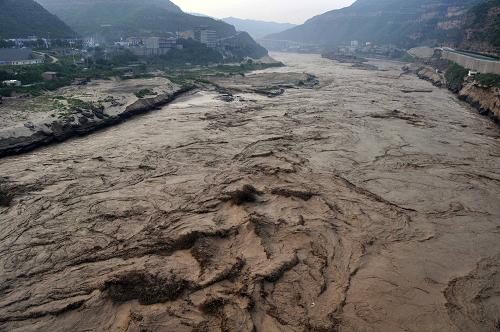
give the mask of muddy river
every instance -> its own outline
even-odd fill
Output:
[[[363,70],[310,55],[272,54],[288,66],[251,74],[248,79],[275,72],[306,72],[316,75],[320,83],[316,88],[291,88],[275,98],[246,93],[229,102],[219,99],[217,91],[196,91],[165,107],[93,134],[0,160],[0,176],[14,197],[0,209],[0,331],[498,331],[500,325],[500,129],[443,89],[409,75],[401,75],[401,63],[372,61],[380,70]]]

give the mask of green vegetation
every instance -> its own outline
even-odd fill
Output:
[[[482,85],[488,87],[492,87],[494,86],[500,88],[500,75],[492,74],[479,74],[474,77],[474,79]]]
[[[26,37],[34,35],[53,38],[75,37],[75,33],[64,23],[58,18],[51,14],[36,2],[32,0],[0,0],[0,39]]]
[[[167,70],[165,76],[174,83],[184,86],[192,85],[193,83],[210,84],[209,77],[231,76],[236,75],[242,76],[251,71],[283,66],[283,63],[274,63],[266,64],[250,61],[239,65],[221,65],[202,67],[195,69],[185,69]]]
[[[19,101],[22,109],[27,112],[33,112],[42,113],[51,111],[55,111],[58,118],[66,118],[71,116],[76,112],[92,111],[101,110],[105,107],[99,102],[86,101],[76,98],[69,98],[62,96],[41,95],[33,98],[25,99]]]
[[[52,91],[73,84],[83,84],[90,79],[107,79],[113,77],[120,77],[124,79],[137,78],[148,78],[156,76],[147,72],[160,70],[164,72],[163,76],[181,85],[191,85],[195,83],[207,84],[209,76],[243,75],[247,72],[279,66],[283,64],[263,64],[250,60],[238,65],[220,64],[223,60],[219,53],[193,40],[184,41],[184,49],[174,49],[164,56],[148,58],[139,59],[128,50],[119,50],[106,54],[103,49],[97,48],[90,50],[91,56],[82,63],[75,64],[73,57],[60,58],[58,62],[29,66],[0,66],[0,82],[6,80],[18,80],[22,82],[22,87],[14,87],[0,86],[0,96],[10,96],[14,94],[28,94],[34,96],[40,96],[46,91]],[[43,80],[42,73],[49,72],[57,72],[57,78],[53,80]],[[138,91],[136,95],[140,98],[150,95],[150,91]]]
[[[0,39],[0,48],[11,48],[15,46],[15,42],[8,40],[4,40]]]
[[[239,62],[247,56],[257,58],[267,55],[267,51],[257,44],[246,34],[241,34],[233,38],[243,39],[243,45],[247,46],[230,50],[231,57],[224,58],[219,52],[200,43],[191,39],[185,40],[181,40],[182,49],[172,49],[165,55],[151,58],[147,60],[149,65],[154,65],[162,69],[171,68],[184,68],[196,66],[205,66],[219,64],[225,62]],[[251,39],[246,39],[245,35]]]
[[[216,51],[207,47],[200,43],[193,40],[182,40],[183,49],[175,49],[171,50],[165,55],[151,58],[148,60],[149,64],[154,65],[162,69],[168,68],[191,67],[194,65],[200,65],[204,66],[212,64],[221,63],[223,59],[222,55]]]
[[[198,27],[205,27],[216,32],[218,38],[227,38],[236,35],[238,47],[232,50],[239,59],[247,56],[257,58],[265,55],[268,51],[261,47],[246,33],[237,34],[236,30],[233,26],[222,21],[207,17],[196,16],[185,13],[171,1],[165,0],[122,0],[118,1],[104,0],[38,0],[44,7],[57,15],[72,28],[83,36],[98,35],[108,41],[118,40],[123,37],[130,36],[157,36],[164,37],[173,36],[172,32],[192,30]],[[190,56],[184,52],[176,52],[176,58],[182,61]],[[207,59],[211,62],[218,62],[211,59]],[[184,62],[196,63],[192,60]],[[201,59],[198,64],[204,64]]]
[[[255,59],[260,58],[268,54],[268,51],[260,45],[255,42],[250,35],[246,32],[241,32],[238,34],[233,36],[226,40],[239,46],[235,47],[226,47],[225,52],[229,53],[232,61],[240,61],[246,57],[254,58]]]
[[[140,98],[144,98],[144,97],[153,95],[157,95],[158,94],[150,89],[142,89],[135,93],[136,97]]]
[[[103,109],[104,107],[100,103],[90,102],[85,101],[75,98],[68,98],[61,101],[54,101],[54,106],[53,110],[57,110],[58,112],[57,114],[58,118],[66,118],[71,116],[75,112],[83,112],[83,111]]]
[[[453,63],[448,68],[445,73],[446,82],[447,88],[456,93],[460,90],[461,90],[464,79],[468,74],[468,70],[461,66],[457,64]]]
[[[56,63],[48,63],[39,65],[27,66],[4,66],[0,67],[0,82],[6,80],[19,80],[24,85],[20,87],[4,87],[0,86],[0,96],[9,96],[13,93],[24,93],[39,97],[44,91],[52,91],[62,87],[70,85],[74,80],[79,79],[83,80],[92,79],[103,79],[121,75],[120,71],[115,70],[121,66],[126,66],[137,58],[126,51],[118,52],[108,60],[104,60],[104,52],[100,49],[94,49],[94,60],[88,60],[84,66],[80,65],[75,65],[72,58],[64,58]],[[57,73],[57,77],[55,80],[45,81],[41,74],[48,71]],[[137,72],[145,72],[145,65],[139,65],[134,68]]]

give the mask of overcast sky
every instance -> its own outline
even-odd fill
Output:
[[[183,9],[183,11],[203,14],[218,18],[222,18],[230,16],[241,18],[294,23],[302,23],[309,18],[327,11],[344,7],[350,5],[355,0],[171,0]]]

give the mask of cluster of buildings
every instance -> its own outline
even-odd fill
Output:
[[[185,43],[181,40],[193,39],[209,48],[219,51],[224,55],[240,48],[244,47],[244,41],[240,38],[239,34],[225,38],[221,38],[216,31],[207,26],[198,26],[191,30],[182,32],[172,33],[168,36],[129,37],[124,40],[114,43],[114,47],[106,47],[104,51],[107,54],[122,48],[130,50],[135,55],[139,57],[149,57],[166,55],[170,50],[177,49],[183,49]],[[36,53],[33,53],[31,48],[26,46],[31,43],[43,41],[43,45],[38,45],[35,47],[52,47],[50,40],[42,39],[35,37],[31,37],[26,39],[15,39],[15,48],[0,48],[0,65],[30,65],[39,64],[44,62],[44,55]],[[96,36],[78,40],[64,40],[69,43],[66,47],[59,47],[56,53],[60,56],[74,56],[82,57],[84,50],[76,49],[76,45],[85,49],[91,49],[103,44],[105,40]]]
[[[404,53],[405,51],[393,45],[377,45],[370,42],[364,42],[362,43],[356,40],[352,40],[346,45],[337,46],[337,47],[333,49],[334,53],[341,55],[356,55],[354,54],[369,56],[392,57],[397,57]]]
[[[218,43],[217,36],[217,32],[206,27],[198,27],[193,30],[183,32],[175,34],[175,37],[129,37],[124,41],[116,42],[114,46],[122,47],[127,49],[137,56],[142,57],[147,57],[164,55],[173,49],[182,49],[183,46],[180,40],[183,39],[193,39],[201,43],[210,48],[216,48]]]
[[[117,42],[116,45],[121,46],[128,49],[134,54],[141,57],[157,56],[166,54],[172,49],[182,49],[182,44],[178,43],[178,39],[174,37],[128,37],[125,42]]]

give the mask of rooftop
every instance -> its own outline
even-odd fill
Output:
[[[32,50],[29,48],[0,48],[0,62],[4,61],[9,62],[9,61],[28,60],[32,59]]]

